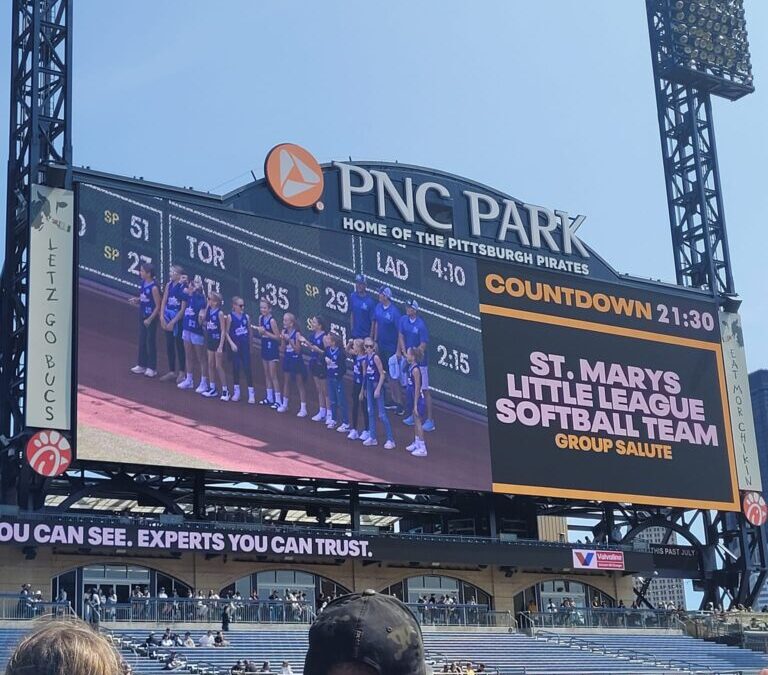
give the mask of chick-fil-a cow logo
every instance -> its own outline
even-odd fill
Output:
[[[72,451],[70,443],[60,432],[53,430],[44,430],[37,432],[31,436],[27,443],[25,453],[28,463],[35,472],[46,477],[52,477],[62,475],[72,463]]]

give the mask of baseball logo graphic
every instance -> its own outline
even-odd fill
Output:
[[[768,506],[765,500],[761,494],[757,492],[748,492],[744,495],[743,502],[743,512],[748,522],[755,526],[762,526],[768,519]]]
[[[305,149],[295,144],[286,143],[277,145],[268,153],[265,163],[265,174],[267,182],[273,192],[281,201],[290,206],[301,208],[315,206],[321,209],[323,205],[318,201],[322,194],[324,183],[322,170],[316,159]]]
[[[72,451],[70,443],[60,432],[53,430],[43,430],[32,435],[26,446],[26,458],[29,464],[36,473],[48,477],[58,476],[64,473],[72,462]]]

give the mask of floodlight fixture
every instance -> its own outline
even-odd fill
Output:
[[[649,27],[659,74],[670,81],[729,99],[735,100],[754,91],[752,71],[743,0],[647,0]]]

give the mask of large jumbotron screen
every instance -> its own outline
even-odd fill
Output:
[[[77,453],[80,459],[377,483],[727,509],[739,508],[716,304],[704,295],[620,277],[580,239],[582,218],[525,203],[456,176],[404,165],[336,163],[320,168],[301,147],[279,146],[265,163],[266,178],[220,200],[101,175],[81,175],[78,182],[79,242]]]

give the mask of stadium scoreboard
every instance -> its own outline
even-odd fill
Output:
[[[474,462],[482,489],[511,493],[736,510],[739,502],[735,458],[723,366],[717,303],[704,293],[622,277],[580,239],[584,217],[531,204],[450,174],[404,165],[369,162],[320,165],[302,147],[285,144],[272,150],[265,164],[266,178],[220,198],[85,172],[78,177],[79,275],[86,286],[122,299],[139,291],[141,263],[153,263],[162,288],[172,265],[181,265],[188,277],[200,277],[204,291],[221,293],[226,311],[233,296],[243,297],[253,325],[257,322],[259,299],[268,300],[278,321],[289,312],[308,335],[310,318],[321,315],[346,342],[351,336],[352,294],[357,276],[363,275],[375,302],[379,287],[391,288],[393,305],[405,316],[407,303],[415,301],[428,333],[429,387],[456,435],[440,438],[441,422],[428,440],[439,448],[406,478],[411,485],[431,485],[432,470],[441,486],[460,488],[468,483],[449,455],[459,453]],[[471,419],[483,437],[462,438]],[[386,470],[377,469],[370,480],[389,481]],[[312,438],[300,438],[296,452]]]

